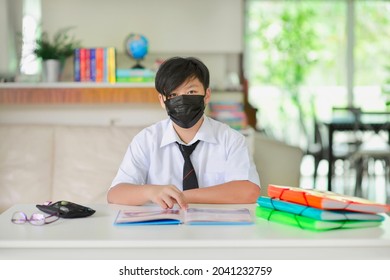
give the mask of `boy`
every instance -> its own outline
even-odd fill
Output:
[[[188,203],[255,203],[260,193],[260,184],[257,171],[249,152],[244,135],[227,126],[204,115],[205,106],[209,103],[211,92],[209,85],[209,72],[206,66],[196,58],[173,57],[162,64],[157,72],[154,85],[159,93],[159,100],[162,107],[167,111],[169,118],[146,128],[136,135],[129,146],[124,158],[108,192],[107,197],[109,203],[133,205],[142,205],[149,202],[156,203],[165,209],[171,208],[176,204],[186,210]],[[191,150],[188,155],[187,149]]]

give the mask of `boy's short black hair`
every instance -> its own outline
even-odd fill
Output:
[[[197,78],[203,85],[205,92],[209,85],[210,78],[209,71],[205,64],[198,59],[193,57],[189,57],[185,58],[181,57],[172,57],[162,63],[157,72],[155,79],[155,87],[158,92],[163,95],[166,96],[171,93],[175,89],[181,85],[188,80]]]

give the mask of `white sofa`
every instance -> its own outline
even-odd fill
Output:
[[[107,191],[123,157],[127,147],[134,135],[140,131],[142,127],[93,126],[63,125],[44,125],[0,124],[0,213],[14,204],[19,203],[41,203],[48,201],[67,200],[82,204],[97,203],[105,203]],[[271,183],[289,184],[299,186],[299,170],[302,154],[301,150],[267,138],[255,133],[253,144],[254,148],[254,159],[259,171],[263,188],[262,194],[266,194],[266,184]]]
[[[273,139],[259,133],[255,133],[254,138],[254,159],[260,178],[262,188],[261,189],[261,195],[267,196],[267,190],[268,184],[274,184],[299,187],[300,185],[300,167],[304,153],[299,147],[288,145],[283,142]]]

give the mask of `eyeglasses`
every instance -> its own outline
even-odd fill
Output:
[[[59,215],[58,214],[54,214],[47,216],[41,213],[33,213],[29,219],[26,214],[23,212],[18,211],[14,213],[11,220],[13,224],[24,224],[28,222],[33,225],[39,226],[52,223],[58,220],[59,219]]]

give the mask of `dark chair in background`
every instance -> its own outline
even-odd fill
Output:
[[[384,142],[380,143],[379,141],[374,140],[370,140],[369,142],[363,143],[352,157],[353,162],[356,169],[356,175],[355,190],[354,195],[361,197],[369,198],[370,189],[376,187],[377,170],[377,166],[378,162],[381,165],[382,171],[379,171],[384,178],[385,186],[385,191],[387,198],[387,202],[390,203],[390,148],[389,144]],[[363,180],[366,179],[367,190],[366,194],[363,194]]]
[[[332,110],[332,122],[347,122],[353,125],[347,130],[343,131],[339,131],[332,136],[332,147],[329,146],[329,127],[325,124],[319,121],[314,117],[313,121],[314,125],[313,138],[314,141],[309,141],[307,152],[307,155],[313,156],[314,160],[314,166],[313,183],[315,188],[317,182],[318,170],[321,160],[331,161],[331,163],[327,165],[332,167],[328,171],[328,176],[333,176],[335,173],[336,162],[341,161],[344,169],[349,168],[350,164],[350,157],[356,150],[360,143],[358,131],[361,109],[353,107],[334,107]]]
[[[355,195],[360,197],[364,197],[368,198],[368,193],[372,187],[376,187],[377,164],[380,164],[382,168],[381,173],[385,183],[385,191],[388,203],[390,200],[390,120],[390,112],[366,112],[362,114],[360,123],[361,143],[355,153],[351,157],[356,170]],[[363,195],[363,182],[364,178],[367,183],[367,193]]]
[[[316,187],[317,183],[318,171],[320,163],[323,160],[329,161],[329,151],[328,134],[328,130],[326,126],[322,123],[315,119],[314,122],[314,142],[309,143],[308,148],[306,154],[312,156],[314,160],[313,187]],[[333,156],[332,159],[333,163],[332,166],[333,166],[332,170],[327,170],[333,174],[335,173],[335,163],[340,160],[344,162],[344,161],[348,160],[353,152],[350,143],[344,142],[334,142],[332,149]]]
[[[332,120],[335,122],[339,121],[340,122],[350,123],[349,127],[344,130],[341,130],[337,133],[342,136],[333,140],[337,141],[341,141],[346,143],[351,146],[352,150],[356,150],[359,145],[361,144],[362,140],[362,134],[360,129],[361,123],[362,109],[359,107],[332,107]]]

